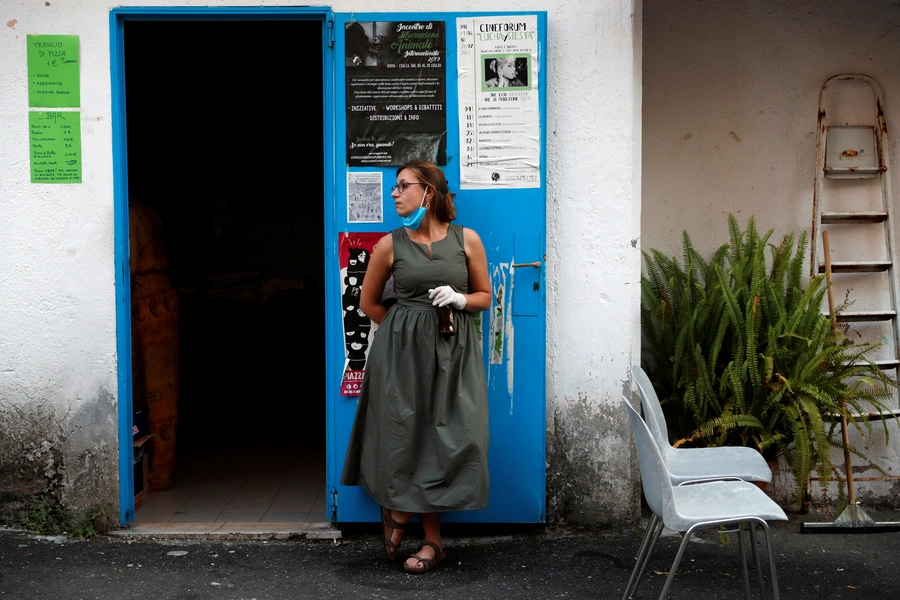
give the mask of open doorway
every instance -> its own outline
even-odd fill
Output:
[[[135,512],[135,522],[325,521],[325,464],[324,208],[322,22],[301,20],[255,21],[127,21],[124,39],[129,196],[141,198],[159,217],[171,284],[176,291],[179,346],[177,418],[171,488],[149,493]],[[151,410],[135,388],[134,409]]]

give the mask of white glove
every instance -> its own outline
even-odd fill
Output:
[[[440,307],[451,305],[458,310],[463,310],[466,305],[466,299],[464,295],[456,292],[449,286],[440,286],[429,290],[429,298],[433,300],[433,305]]]

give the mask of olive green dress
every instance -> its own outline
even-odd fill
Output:
[[[399,302],[388,311],[375,335],[369,354],[341,481],[343,485],[360,485],[381,505],[393,510],[421,513],[482,509],[487,507],[489,486],[487,457],[488,443],[488,411],[486,377],[478,333],[470,312],[453,310],[457,334],[445,337],[440,334],[437,313],[428,296],[428,289],[447,284],[462,294],[468,290],[468,274],[462,227],[451,224],[445,239],[432,243],[432,258],[425,245],[412,242],[403,227],[392,232],[394,256],[393,273]]]

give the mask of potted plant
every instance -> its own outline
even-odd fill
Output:
[[[722,245],[707,262],[694,248],[687,232],[683,233],[683,264],[655,250],[645,254],[646,275],[642,277],[642,329],[652,362],[649,370],[679,444],[744,445],[755,447],[770,461],[781,452],[793,469],[798,505],[806,496],[810,473],[815,469],[824,488],[832,475],[830,447],[844,447],[833,433],[842,413],[858,431],[872,432],[867,412],[886,410],[883,399],[891,396],[898,383],[881,371],[871,358],[877,345],[851,341],[842,329],[832,327],[830,316],[822,313],[827,287],[824,275],[802,280],[807,234],[801,234],[795,248],[795,234],[786,234],[778,245],[769,244],[773,229],[760,236],[752,216],[745,231],[741,231],[733,215],[729,216],[729,243]],[[857,447],[848,450],[870,463]]]

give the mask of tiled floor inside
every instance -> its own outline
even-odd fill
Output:
[[[146,502],[135,512],[135,523],[172,522],[187,523],[234,522],[326,522],[325,453],[324,441],[271,440],[264,436],[225,443],[214,436],[206,438],[206,443],[179,444],[172,490],[148,493]]]

